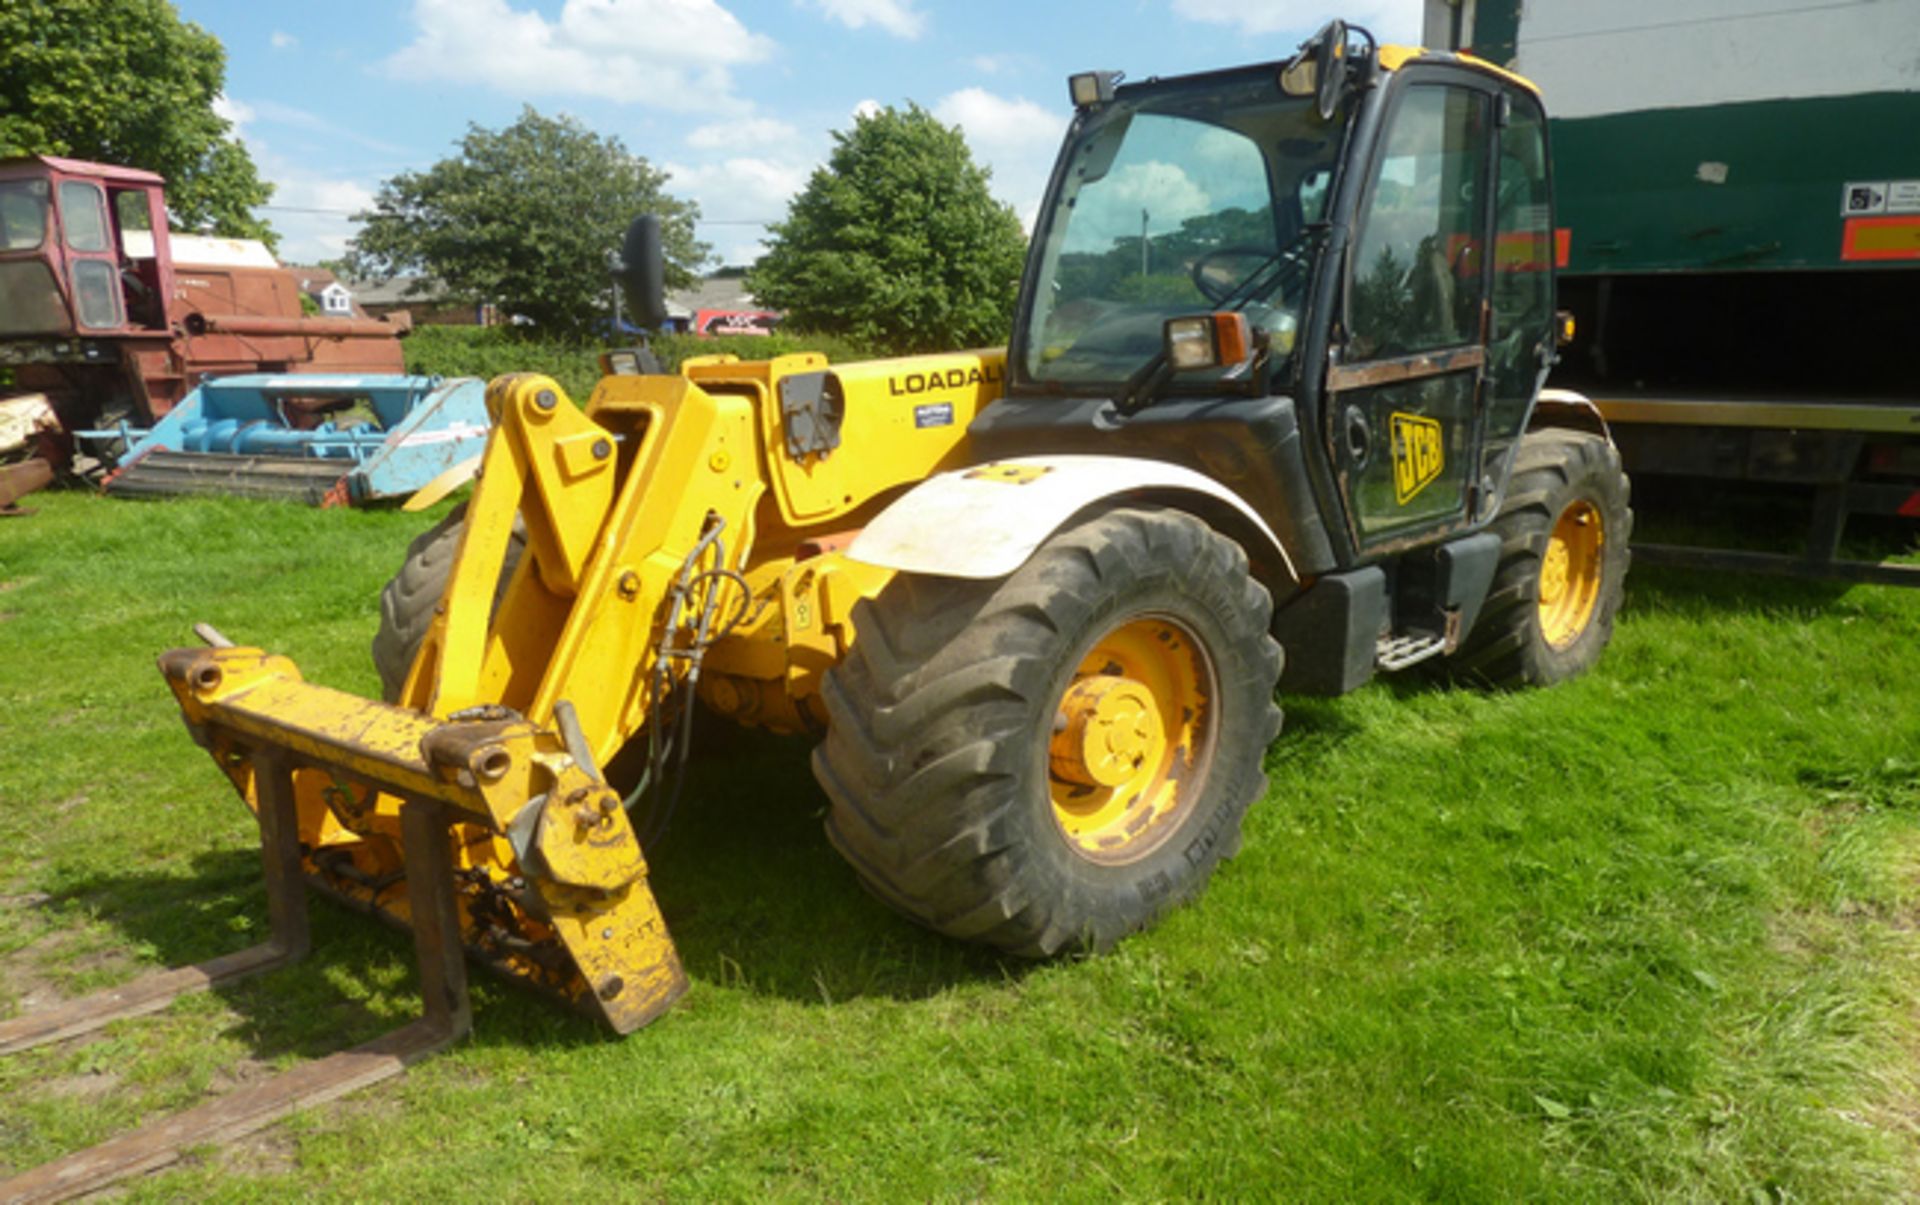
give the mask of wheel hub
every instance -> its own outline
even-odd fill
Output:
[[[1164,748],[1164,731],[1149,688],[1144,683],[1115,675],[1095,675],[1076,680],[1063,699],[1060,717],[1064,720],[1050,745],[1050,765],[1056,777],[1088,787],[1116,788],[1137,774],[1146,763],[1159,760]]]
[[[1119,865],[1145,856],[1172,832],[1201,791],[1216,725],[1213,666],[1191,631],[1172,618],[1151,615],[1124,621],[1103,635],[1082,658],[1059,700],[1047,749],[1051,803],[1055,821],[1076,854],[1096,862]]]
[[[1541,636],[1551,648],[1564,648],[1579,638],[1593,619],[1600,593],[1603,571],[1604,521],[1598,507],[1583,499],[1576,499],[1561,512],[1550,536],[1540,565],[1538,607]]]

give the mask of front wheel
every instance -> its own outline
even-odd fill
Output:
[[[1633,516],[1629,506],[1630,488],[1616,449],[1605,438],[1586,432],[1549,428],[1526,433],[1520,445],[1505,502],[1491,527],[1503,540],[1500,560],[1493,585],[1474,628],[1452,660],[1454,668],[1499,688],[1551,685],[1582,673],[1597,661],[1611,637],[1613,621],[1623,597]]]
[[[984,581],[903,574],[854,612],[855,647],[824,684],[830,734],[815,753],[814,770],[831,800],[827,834],[874,893],[911,919],[938,931],[1032,957],[1110,945],[1200,891],[1218,861],[1238,848],[1242,814],[1264,793],[1263,754],[1281,724],[1273,696],[1281,651],[1267,634],[1272,600],[1249,574],[1243,550],[1193,517],[1176,511],[1121,509],[1101,514],[1053,536],[1009,579]]]

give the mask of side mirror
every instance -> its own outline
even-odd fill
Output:
[[[1316,113],[1323,121],[1330,120],[1339,103],[1345,85],[1348,32],[1344,22],[1337,19],[1329,22],[1313,39],[1301,45],[1297,54],[1281,70],[1279,84],[1282,91],[1289,96],[1314,96]]]
[[[667,319],[664,295],[664,260],[658,215],[646,214],[635,219],[628,227],[622,245],[619,267],[614,276],[623,293],[631,321],[642,330],[659,330]]]
[[[1329,22],[1323,29],[1318,38],[1317,57],[1321,65],[1316,90],[1316,112],[1322,120],[1330,120],[1339,103],[1346,81],[1347,28],[1344,22],[1336,19]]]

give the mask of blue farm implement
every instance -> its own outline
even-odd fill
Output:
[[[206,381],[150,429],[118,428],[81,432],[89,440],[123,441],[127,451],[104,485],[110,495],[133,496],[216,493],[295,500],[321,506],[360,505],[405,497],[484,449],[489,426],[482,380],[367,374],[313,375],[248,374]]]

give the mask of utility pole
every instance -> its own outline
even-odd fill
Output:
[[[1143,207],[1141,215],[1141,263],[1140,274],[1143,278],[1147,276],[1149,271],[1149,254],[1148,233],[1149,211]]]
[[[610,277],[611,313],[612,323],[608,338],[617,340],[621,330],[621,292],[619,274],[625,265],[618,251],[608,251],[607,262]]]

